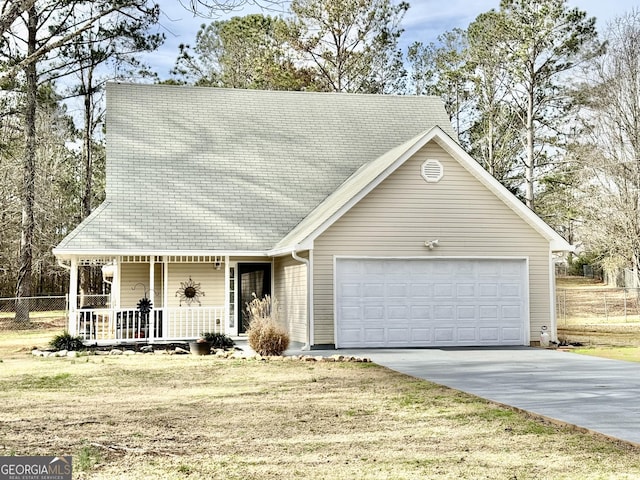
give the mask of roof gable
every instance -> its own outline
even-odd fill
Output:
[[[363,198],[430,141],[435,141],[470,173],[502,201],[505,206],[513,211],[539,234],[549,242],[552,251],[572,251],[573,247],[486,171],[439,127],[434,127],[386,153],[357,171],[309,215],[273,249],[272,254],[292,250],[313,248],[313,241],[341,217],[354,205]]]
[[[386,154],[422,132],[438,125],[453,136],[453,131],[441,101],[434,97],[390,96],[241,90],[157,85],[109,84],[107,90],[107,195],[105,206],[73,232],[56,249],[56,253],[100,250],[161,253],[169,251],[226,252],[230,251],[265,252],[273,248],[357,170]]]

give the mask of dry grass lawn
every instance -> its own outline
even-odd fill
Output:
[[[555,425],[450,389],[395,373],[374,364],[286,361],[227,360],[186,355],[90,356],[75,358],[34,358],[17,342],[0,331],[0,403],[0,455],[73,455],[75,478],[108,479],[422,479],[640,479],[640,448]]]
[[[640,362],[640,347],[618,347],[602,346],[600,347],[592,347],[578,348],[572,351],[576,353],[624,361]]]

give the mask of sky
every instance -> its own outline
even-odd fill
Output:
[[[499,8],[500,0],[408,0],[411,6],[404,18],[402,25],[405,30],[401,39],[401,45],[406,52],[406,47],[417,40],[427,44],[436,40],[438,35],[457,27],[465,29],[480,13]],[[157,51],[142,57],[162,79],[168,78],[179,52],[180,43],[193,44],[198,30],[202,23],[208,23],[214,20],[195,16],[181,5],[189,0],[158,0],[162,11],[159,30],[167,36],[164,45]],[[603,31],[610,20],[638,7],[639,0],[568,0],[569,7],[577,7],[596,17],[598,32]],[[253,5],[220,17],[222,19],[263,11]],[[264,11],[265,14],[274,15],[278,12]]]

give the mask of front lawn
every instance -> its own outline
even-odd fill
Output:
[[[616,347],[603,346],[599,347],[589,347],[579,348],[572,350],[575,354],[576,353],[618,360],[637,362],[640,362],[640,347]]]
[[[108,479],[211,479],[557,479],[640,478],[640,449],[598,436],[560,427],[468,395],[366,363],[337,363],[290,361],[226,360],[185,355],[88,356],[76,358],[37,358],[23,352],[0,356],[0,455],[73,455],[75,478]]]

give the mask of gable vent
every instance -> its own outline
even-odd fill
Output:
[[[425,161],[422,165],[421,170],[421,174],[425,181],[429,183],[434,183],[438,182],[442,179],[444,171],[441,163],[437,160],[430,159]]]

